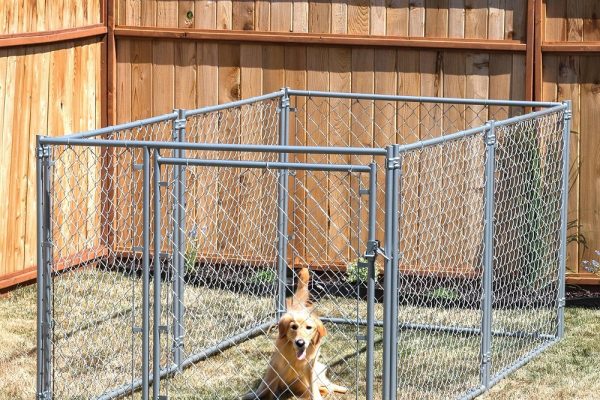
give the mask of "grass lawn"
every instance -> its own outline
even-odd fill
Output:
[[[139,288],[121,274],[85,272],[75,274],[76,279],[62,278],[54,289],[70,293],[71,304],[61,303],[62,311],[57,310],[58,328],[61,344],[56,348],[57,369],[54,380],[70,383],[58,388],[62,398],[85,398],[91,389],[114,386],[131,378],[131,365],[139,371],[139,358],[132,349],[130,322],[139,322],[139,303],[133,312],[128,298],[132,292],[139,293]],[[600,310],[566,308],[566,339],[498,384],[482,399],[597,399],[600,392]],[[479,338],[444,334],[427,334],[417,331],[402,331],[400,335],[400,354],[399,379],[401,398],[445,398],[438,393],[457,393],[463,385],[477,382]],[[185,370],[163,385],[170,399],[234,398],[257,384],[272,351],[274,330],[226,350]],[[33,399],[35,383],[35,285],[10,292],[0,298],[0,399]],[[237,326],[270,319],[271,300],[267,298],[252,298],[247,295],[190,286],[186,290],[186,308],[197,315],[209,312],[202,306],[210,303],[212,319],[197,318],[187,332],[187,345],[183,352],[188,353],[219,341],[219,335],[230,335]],[[355,376],[355,367],[364,372],[365,358],[361,345],[354,340],[357,333],[356,327],[328,324],[329,334],[324,341],[321,358],[329,367],[331,380],[350,386],[352,394],[334,397],[340,399],[362,397],[363,372]],[[478,311],[435,310],[406,307],[399,312],[419,316],[420,320],[459,320],[468,327],[477,319]],[[331,298],[319,300],[320,312],[327,315],[351,317],[356,314],[356,303],[350,299]],[[381,341],[376,344],[375,386],[378,394],[381,380]],[[169,355],[169,340],[164,337],[163,355]],[[500,317],[518,324],[512,312]],[[515,345],[496,338],[498,346]],[[84,325],[91,320],[104,320],[98,325]],[[520,316],[525,323],[532,316]],[[364,316],[362,304],[357,311]],[[375,312],[381,316],[380,305]],[[375,336],[382,337],[379,328]],[[139,341],[132,344],[139,349]]]

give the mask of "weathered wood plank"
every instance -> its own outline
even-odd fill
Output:
[[[374,54],[374,92],[381,94],[397,94],[397,51],[394,49],[377,49]],[[373,127],[374,132],[373,143],[374,147],[383,147],[396,142],[397,122],[397,115],[399,108],[397,102],[375,102],[374,118]],[[379,169],[377,175],[377,201],[378,207],[376,215],[377,223],[376,238],[384,238],[385,214],[384,208],[385,200],[385,170],[378,165]]]
[[[234,1],[232,7],[232,26],[234,30],[255,30],[255,4],[253,0],[242,0],[240,1]]]
[[[319,172],[307,172],[304,186],[306,199],[305,240],[304,245],[306,254],[302,255],[305,259],[311,257],[318,258],[327,253],[328,234],[327,229],[327,186],[325,173]],[[328,107],[328,99],[318,98],[307,99],[307,129],[306,144],[314,146],[326,146],[328,139],[328,127],[329,121],[327,113]],[[328,49],[323,47],[308,47],[307,52],[307,89],[312,90],[329,90],[329,62]],[[306,162],[326,163],[327,157],[323,155],[307,155]]]
[[[369,35],[369,18],[370,4],[369,0],[348,0],[348,34],[365,35]]]
[[[425,36],[425,0],[414,0],[410,2],[409,17],[409,36],[414,37],[421,37]]]
[[[293,239],[290,244],[292,248],[291,253],[295,257],[299,254],[305,254],[304,239],[306,235],[305,226],[306,211],[305,206],[305,194],[303,188],[306,181],[306,171],[297,171],[290,192],[291,203],[289,208],[292,214],[290,223],[290,227]],[[306,47],[300,46],[285,46],[285,83],[288,87],[303,89],[307,89],[307,74]],[[295,97],[291,99],[292,104],[295,108],[294,112],[290,113],[290,136],[291,144],[296,145],[303,145],[307,142],[306,122],[306,97]],[[307,156],[303,154],[290,155],[290,161],[299,162],[305,162]]]
[[[418,160],[410,159],[403,162],[402,213],[402,218],[400,226],[400,234],[403,242],[402,255],[402,263],[416,269],[419,264],[418,252],[420,211],[418,200],[419,174],[420,170]],[[398,50],[397,60],[398,68],[398,94],[420,96],[421,79],[420,68],[420,52],[416,50]],[[411,102],[398,103],[397,130],[396,142],[402,144],[413,143],[419,139],[420,132],[419,128],[420,114],[419,104]]]
[[[389,36],[408,36],[409,32],[409,0],[391,0],[387,8],[386,25],[386,34]]]
[[[352,112],[351,128],[352,134],[350,145],[353,147],[373,147],[373,131],[374,105],[372,101],[354,101],[351,108]],[[352,53],[352,91],[359,93],[374,93],[374,50],[367,48],[353,48]],[[355,214],[353,218],[359,218],[365,225],[368,221],[368,207],[366,207],[366,197],[361,196],[362,207],[359,207],[358,199],[355,198],[351,199],[351,207]],[[359,231],[355,228],[351,233],[351,242],[354,246],[366,243],[368,231],[364,228]],[[351,187],[354,194],[358,193],[362,182],[366,182],[365,178],[359,179],[355,176],[351,176]],[[353,156],[350,159],[351,163],[366,164],[370,161],[370,156]],[[359,214],[356,210],[360,210]]]
[[[239,223],[239,209],[238,204],[241,196],[236,185],[232,169],[224,168],[218,170],[219,183],[218,196],[218,209],[217,214],[219,218],[217,224],[217,250],[227,253],[236,254],[236,249],[240,246]],[[220,44],[218,52],[218,81],[219,85],[218,94],[218,102],[222,104],[240,99],[240,46],[232,44]],[[237,143],[239,139],[239,115],[230,111],[225,111],[219,120],[218,141],[224,143]]]
[[[427,0],[427,6],[425,16],[425,36],[437,38],[448,37],[449,31],[449,4],[448,0]]]
[[[308,32],[309,4],[307,0],[293,0],[292,32]]]
[[[327,183],[329,191],[328,200],[331,204],[328,208],[330,221],[328,225],[328,260],[346,259],[350,256],[347,244],[350,232],[357,225],[351,223],[350,194],[350,177],[341,173],[331,173]],[[350,125],[350,107],[351,101],[346,99],[329,99],[329,128],[327,145],[344,147],[350,145],[351,138]],[[351,79],[352,51],[347,48],[329,48],[329,68],[330,72],[329,87],[330,91],[351,92]],[[334,164],[349,163],[350,156],[329,155],[328,162]]]
[[[329,2],[309,2],[309,32],[314,33],[330,33],[331,29],[331,10],[332,4]]]
[[[581,131],[580,144],[580,191],[579,195],[580,203],[580,219],[581,227],[580,232],[586,237],[589,249],[583,253],[582,259],[590,259],[594,256],[592,250],[600,248],[600,214],[598,204],[598,194],[600,190],[600,159],[597,152],[600,147],[600,140],[598,134],[593,134],[600,125],[600,115],[598,111],[600,106],[600,70],[597,66],[600,62],[600,56],[588,56],[580,60],[580,77],[581,81],[580,98],[581,121],[580,126]]]
[[[196,0],[195,4],[194,27],[198,29],[216,29],[216,2],[213,0]]]
[[[271,2],[271,31],[288,32],[292,31],[292,4],[291,0],[281,0],[279,1]]]
[[[228,30],[232,29],[232,0],[217,0],[216,19],[216,29]]]

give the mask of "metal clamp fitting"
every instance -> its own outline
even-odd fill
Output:
[[[51,394],[49,391],[45,391],[43,392],[37,393],[37,398],[40,400],[50,400],[51,398]]]
[[[178,130],[186,127],[186,119],[178,119],[174,120],[173,128]]]
[[[48,145],[42,145],[37,148],[37,157],[40,158],[46,158],[50,157],[50,149]]]
[[[495,121],[490,121],[485,125],[490,129],[486,130],[485,139],[485,144],[489,146],[493,146],[497,143],[495,132]]]
[[[564,120],[567,121],[571,120],[572,118],[572,110],[569,108],[567,108],[564,113]]]
[[[387,165],[388,169],[397,169],[401,167],[401,157],[392,157],[394,158],[389,158],[387,161]]]

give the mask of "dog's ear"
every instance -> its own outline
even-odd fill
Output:
[[[291,321],[292,323],[292,318],[289,314],[285,314],[280,320],[278,324],[279,338],[284,338],[286,335],[289,328]]]
[[[327,335],[327,331],[322,321],[318,320],[317,323],[316,331],[312,341],[314,345],[318,345],[321,340],[321,339]]]

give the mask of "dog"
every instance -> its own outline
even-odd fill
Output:
[[[278,336],[275,342],[276,348],[271,357],[269,365],[257,390],[243,395],[242,400],[272,400],[282,393],[289,391],[300,399],[322,400],[322,394],[333,393],[346,393],[349,389],[332,383],[326,376],[326,366],[318,361],[320,345],[327,332],[323,323],[314,312],[309,296],[309,286],[310,275],[306,267],[298,271],[298,285],[292,298],[287,300],[287,311],[280,319],[278,323]]]

